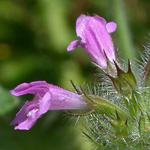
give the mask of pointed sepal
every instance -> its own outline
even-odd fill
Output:
[[[125,121],[121,119],[116,109],[116,119],[112,120],[109,120],[104,114],[103,116],[106,121],[107,119],[107,123],[108,121],[109,123],[113,128],[112,133],[113,131],[115,135],[121,138],[123,138],[127,137],[130,133],[129,127],[127,125],[127,121],[128,119],[125,120]]]
[[[115,66],[117,71],[117,73],[116,77],[114,77],[108,74],[106,74],[111,80],[112,81],[114,86],[117,91],[117,92],[126,97],[130,97],[132,93],[132,91],[136,89],[137,88],[137,84],[134,74],[132,72],[131,68],[130,61],[128,61],[128,71],[126,72],[121,69],[120,68],[116,62],[114,61]]]
[[[124,119],[128,119],[127,118],[131,120],[132,119],[130,115],[129,116],[128,112],[125,111],[117,105],[112,102],[111,101],[104,98],[100,96],[94,95],[88,95],[84,93],[84,95],[87,99],[88,100],[92,103],[94,108],[97,113],[104,115],[104,114],[111,119],[116,119],[116,115],[117,116],[119,120],[119,116]],[[117,115],[118,114],[120,115]]]

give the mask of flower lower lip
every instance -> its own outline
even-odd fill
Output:
[[[31,116],[39,110],[38,108],[34,108],[30,109],[27,115],[27,117],[30,117]]]

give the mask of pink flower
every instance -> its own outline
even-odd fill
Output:
[[[10,91],[12,95],[18,96],[28,94],[34,94],[34,97],[32,101],[26,101],[26,102],[19,112],[17,114],[13,121],[12,120],[11,125],[17,124],[18,125],[14,128],[16,129],[25,130],[29,130],[35,123],[40,116],[44,114],[49,110],[60,110],[79,109],[85,109],[89,108],[87,101],[86,102],[83,96],[82,96],[66,90],[51,84],[49,84],[44,81],[33,81],[35,82],[27,83],[23,83],[19,85],[13,90]]]
[[[114,32],[116,30],[117,26],[115,22],[109,22],[107,23],[105,19],[97,15],[91,16],[87,16],[83,14],[81,14],[78,18],[76,22],[76,30],[77,36],[81,38],[81,40],[75,40],[71,42],[67,48],[68,51],[74,50],[76,47],[81,46],[83,47],[86,52],[96,64],[105,69],[107,68],[107,58],[108,58],[109,61],[113,63],[116,59],[114,45],[110,35],[110,33]]]

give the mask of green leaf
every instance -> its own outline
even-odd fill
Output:
[[[19,102],[16,97],[12,96],[9,91],[6,90],[1,87],[0,88],[0,116],[1,116],[8,112],[17,106],[18,102]]]

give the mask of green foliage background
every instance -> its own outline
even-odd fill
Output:
[[[30,82],[34,80],[45,80],[50,83],[58,85],[70,90],[73,90],[69,80],[72,79],[76,85],[81,85],[85,82],[91,84],[94,80],[95,68],[90,64],[90,59],[81,48],[69,53],[66,50],[69,42],[76,38],[75,27],[76,18],[82,13],[91,15],[96,14],[104,17],[108,21],[116,21],[118,25],[117,31],[112,35],[116,49],[119,48],[119,54],[125,59],[139,57],[139,53],[145,49],[141,46],[148,42],[150,29],[150,0],[66,0],[1,0],[0,3],[0,150],[49,150],[84,150],[92,148],[82,134],[82,128],[80,124],[76,125],[75,123],[76,119],[71,119],[59,111],[49,112],[39,119],[33,128],[29,131],[15,131],[9,124],[24,103],[26,98],[32,98],[29,96],[24,96],[20,98],[16,98],[10,95],[9,90],[13,88],[17,85],[23,82]]]

